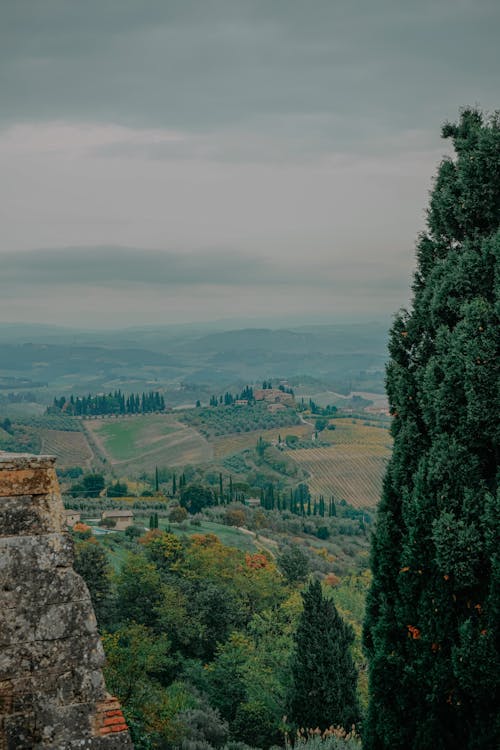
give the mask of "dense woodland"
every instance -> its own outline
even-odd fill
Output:
[[[305,710],[311,726],[329,734],[330,725],[339,726],[332,735],[331,747],[360,748],[359,739],[351,733],[351,726],[360,716],[356,669],[350,650],[355,634],[338,613],[334,598],[354,609],[362,599],[366,580],[360,577],[348,578],[335,595],[331,587],[307,582],[310,571],[307,555],[296,544],[283,548],[277,559],[266,552],[246,552],[222,544],[214,534],[194,534],[182,537],[158,528],[152,513],[149,532],[134,526],[113,543],[113,555],[119,555],[120,566],[113,574],[105,546],[97,542],[85,525],[76,526],[76,567],[89,584],[108,659],[106,674],[108,688],[120,697],[137,749],[182,747],[188,749],[264,747],[283,744],[285,732],[293,735],[303,724]],[[329,656],[323,672],[316,667],[326,646]],[[338,685],[333,693],[330,678],[332,669],[338,674]],[[323,698],[305,699],[308,691]],[[310,654],[311,664],[304,665],[304,654]]]

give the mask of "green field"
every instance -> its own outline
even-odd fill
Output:
[[[114,459],[126,461],[135,458],[138,446],[148,446],[152,444],[152,430],[158,440],[167,435],[172,435],[176,430],[174,426],[163,419],[153,418],[135,418],[131,419],[123,419],[106,422],[100,429],[94,430],[105,444],[106,450]]]
[[[183,466],[187,464],[198,464],[210,461],[213,455],[213,449],[209,444],[197,431],[178,422],[173,414],[140,416],[117,419],[86,420],[84,424],[101,456],[113,467],[133,474],[154,469],[155,465],[168,466]]]

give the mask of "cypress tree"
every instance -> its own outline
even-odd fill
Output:
[[[444,126],[443,137],[452,139],[455,155],[441,162],[431,196],[426,231],[418,240],[412,309],[398,313],[390,334],[387,389],[393,420],[394,451],[386,472],[372,551],[373,582],[368,600],[364,639],[370,666],[370,701],[364,745],[365,750],[456,750],[486,750],[500,746],[499,681],[500,550],[497,459],[500,445],[498,412],[499,311],[500,201],[500,115],[488,119],[476,110],[464,110],[457,124]]]
[[[359,720],[359,709],[356,689],[357,675],[350,651],[350,647],[354,639],[352,628],[342,620],[332,599],[324,598],[320,582],[312,581],[302,594],[303,608],[294,638],[295,648],[291,665],[292,680],[288,697],[289,719],[298,727],[309,729],[319,728],[324,731],[332,725],[348,729]]]

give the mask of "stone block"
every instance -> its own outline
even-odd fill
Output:
[[[68,534],[52,533],[51,534],[20,537],[14,536],[0,537],[0,597],[4,583],[10,583],[14,588],[26,577],[39,570],[54,571],[58,568],[72,566],[73,560],[73,546],[72,541]]]
[[[118,701],[106,694],[102,669],[104,654],[88,589],[84,582],[73,569],[73,546],[70,536],[64,532],[64,515],[52,458],[0,453],[0,750],[134,750]]]
[[[0,496],[0,532],[2,536],[44,534],[56,532],[61,533],[64,529],[65,518],[63,506],[57,494],[53,493],[34,496],[29,495],[7,496]]]

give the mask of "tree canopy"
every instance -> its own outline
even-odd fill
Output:
[[[360,716],[356,690],[357,674],[350,651],[354,636],[351,626],[344,622],[338,612],[332,599],[324,597],[320,582],[312,581],[302,594],[303,608],[295,635],[295,650],[291,665],[292,681],[289,696],[289,718],[298,728],[327,730],[330,726],[341,726],[348,729],[359,720]]]
[[[500,200],[500,116],[486,117],[476,110],[464,110],[457,124],[445,125],[442,136],[452,140],[456,156],[442,160],[434,185],[427,216],[427,230],[419,237],[412,310],[398,313],[390,334],[387,388],[393,419],[394,450],[385,477],[372,553],[373,584],[369,596],[365,629],[365,644],[370,663],[370,703],[364,748],[405,750],[494,748],[500,746],[499,691],[499,586],[500,582],[498,478],[499,426],[498,416]]]

